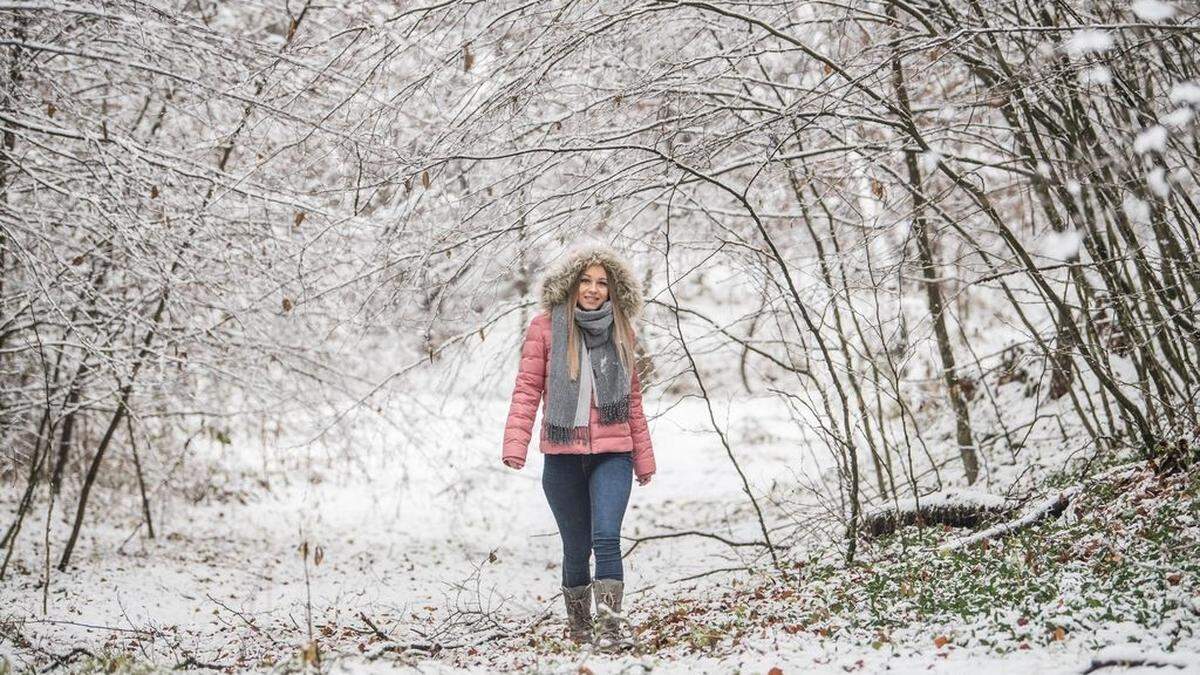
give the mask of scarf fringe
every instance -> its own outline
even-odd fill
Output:
[[[562,427],[547,423],[543,425],[542,438],[550,441],[556,444],[563,445],[578,441],[590,442],[590,430],[588,426],[572,427]]]
[[[612,402],[598,405],[601,423],[606,424],[611,424],[617,422],[627,421],[629,417],[629,396],[626,395]]]

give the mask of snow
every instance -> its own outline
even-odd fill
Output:
[[[1166,149],[1166,145],[1168,136],[1166,129],[1160,125],[1155,125],[1145,129],[1139,133],[1134,142],[1134,151],[1139,154],[1144,154],[1150,152],[1162,152]]]
[[[1161,198],[1169,197],[1170,187],[1166,179],[1165,169],[1161,167],[1156,167],[1147,174],[1147,183],[1153,193]]]
[[[1200,84],[1193,82],[1180,82],[1173,87],[1169,97],[1172,102],[1177,103],[1187,103],[1195,105],[1200,105]]]
[[[1123,198],[1122,208],[1127,217],[1134,223],[1142,224],[1146,224],[1150,222],[1151,212],[1149,204],[1130,193]]]
[[[81,543],[79,569],[52,577],[49,615],[40,616],[39,559],[36,549],[18,552],[19,571],[0,590],[0,605],[11,608],[26,638],[61,653],[75,644],[95,649],[116,637],[123,645],[146,632],[141,648],[170,664],[181,658],[163,645],[178,644],[201,660],[255,664],[294,652],[306,639],[304,569],[295,547],[302,538],[325,549],[325,562],[310,569],[313,616],[331,673],[388,672],[404,662],[430,673],[476,672],[535,666],[547,672],[688,672],[797,672],[938,673],[1077,672],[1092,662],[1096,643],[1116,645],[1146,632],[1136,624],[1075,631],[1050,646],[1000,653],[968,637],[981,627],[921,623],[897,630],[879,647],[777,627],[744,635],[715,654],[671,652],[615,657],[589,653],[556,654],[523,647],[516,637],[479,643],[477,664],[464,651],[436,660],[412,648],[404,658],[388,652],[366,632],[364,616],[403,643],[410,628],[432,634],[456,611],[485,612],[522,636],[521,624],[549,611],[549,623],[538,634],[553,634],[559,625],[558,539],[540,488],[541,455],[533,450],[523,471],[506,470],[498,461],[496,430],[484,422],[503,418],[506,398],[423,400],[436,417],[424,421],[428,442],[415,445],[382,431],[368,462],[351,469],[335,461],[306,470],[281,468],[268,489],[245,503],[211,502],[174,508],[160,519],[158,540],[136,538],[121,548],[137,518],[136,502],[112,504],[117,522],[89,530]],[[708,429],[707,412],[695,398],[669,407],[652,394],[646,398],[660,471],[649,486],[634,488],[623,529],[626,536],[695,529],[710,531],[738,541],[762,536],[727,457]],[[722,401],[717,408],[754,490],[771,498],[760,500],[769,523],[788,522],[802,512],[787,507],[823,468],[823,451],[799,433],[776,398],[757,396]],[[707,603],[735,586],[763,578],[739,571],[680,581],[710,569],[762,562],[758,549],[732,549],[698,536],[641,543],[626,560],[626,611],[636,624],[653,608],[662,613],[684,601]],[[1009,502],[989,488],[959,486],[924,496],[922,504],[1003,506]],[[20,664],[23,657],[9,646],[0,646],[0,654]],[[1192,658],[1178,651],[1169,656],[1178,662]],[[224,483],[236,493],[236,472]],[[936,646],[932,638],[943,635],[950,641]],[[1065,614],[1056,621],[1074,626]]]
[[[1066,44],[1067,51],[1073,55],[1082,55],[1106,51],[1112,48],[1114,44],[1112,37],[1108,32],[1094,29],[1084,29],[1073,34]]]
[[[157,540],[133,539],[124,554],[115,553],[137,522],[137,504],[115,505],[122,522],[91,528],[81,541],[75,571],[52,575],[49,614],[41,617],[39,553],[30,546],[15,561],[19,573],[0,587],[0,602],[32,637],[53,645],[97,644],[111,633],[58,622],[70,621],[99,626],[156,626],[216,660],[221,644],[256,645],[260,638],[233,613],[244,613],[285,642],[299,640],[305,611],[304,570],[295,548],[302,539],[324,548],[325,563],[311,568],[313,611],[319,625],[363,627],[360,611],[386,630],[410,625],[427,630],[456,606],[484,606],[505,617],[527,617],[559,609],[560,551],[556,527],[539,484],[543,457],[534,446],[522,471],[501,466],[498,445],[508,398],[439,400],[432,396],[422,404],[442,414],[422,422],[430,439],[439,439],[420,451],[405,440],[383,436],[366,461],[354,467],[327,465],[274,476],[271,489],[242,505],[217,503],[189,507],[159,519]],[[626,537],[701,529],[738,541],[762,538],[736,475],[708,426],[706,410],[694,400],[651,422],[659,471],[649,486],[634,486],[622,531]],[[790,432],[789,412],[773,396],[731,402],[720,411],[733,421],[729,431],[735,442],[750,435],[758,439],[754,450],[738,454],[755,492],[769,496],[784,488],[779,479],[821,469],[793,450],[802,441]],[[626,561],[627,597],[635,608],[644,599],[669,598],[681,587],[674,580],[737,563],[726,546],[700,536],[642,543]],[[696,590],[727,582],[737,574],[720,574],[685,584]],[[786,516],[764,499],[766,516],[777,523]],[[762,549],[739,549],[745,565]],[[660,413],[652,397],[646,403],[648,415]],[[42,523],[29,523],[28,531],[41,532]],[[18,658],[1,646],[0,655]]]
[[[924,174],[930,174],[936,171],[938,166],[942,159],[941,155],[935,151],[931,150],[921,154],[919,160],[919,165]]]
[[[975,533],[969,536],[947,542],[938,547],[940,551],[952,551],[961,549],[984,540],[990,539],[1024,527],[1045,517],[1048,512],[1063,502],[1067,502],[1080,491],[1078,487],[1073,487],[1046,498],[1026,511],[1021,517]]]
[[[1112,79],[1112,75],[1110,69],[1104,66],[1094,66],[1081,71],[1079,75],[1079,80],[1081,84],[1085,86],[1094,85],[1106,85],[1111,83]]]
[[[1120,662],[1132,664],[1143,663],[1147,664],[1142,668],[1124,669],[1120,672],[1150,672],[1193,673],[1200,672],[1200,655],[1192,654],[1180,654],[1156,650],[1146,650],[1128,646],[1111,646],[1099,650],[1094,657],[1093,662]]]
[[[1082,241],[1082,233],[1077,229],[1072,228],[1061,232],[1052,231],[1044,234],[1041,240],[1041,253],[1048,258],[1065,261],[1073,258],[1078,255]]]
[[[925,508],[950,507],[958,506],[991,509],[1005,508],[1009,503],[1004,497],[990,493],[978,487],[958,487],[926,495],[920,498],[920,507]],[[866,513],[867,517],[874,515],[892,512],[897,513],[914,513],[917,509],[917,501],[909,497],[899,500],[894,504],[889,503],[881,505]]]
[[[1163,124],[1178,129],[1186,128],[1190,123],[1194,116],[1194,111],[1189,107],[1181,107],[1161,117]]]
[[[1135,15],[1140,19],[1144,21],[1155,22],[1162,22],[1175,16],[1177,10],[1174,6],[1167,2],[1160,0],[1135,0],[1132,4],[1131,8]]]

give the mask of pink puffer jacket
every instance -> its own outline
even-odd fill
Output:
[[[549,312],[541,312],[530,322],[521,351],[520,362],[505,428],[502,458],[516,460],[517,465],[523,467],[539,406],[545,398],[549,368],[551,326]],[[640,480],[654,473],[656,468],[650,436],[642,405],[640,382],[635,368],[632,378],[629,406],[629,420],[608,425],[601,424],[594,396],[592,400],[589,427],[590,443],[585,439],[566,444],[556,444],[546,439],[544,415],[539,443],[540,451],[547,454],[589,454],[632,450],[635,473]]]

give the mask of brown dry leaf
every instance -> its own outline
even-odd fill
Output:
[[[769,669],[768,675],[783,675],[783,671],[780,667],[776,666]]]
[[[950,642],[949,638],[943,635],[940,635],[934,638],[934,643],[937,648],[941,648]]]
[[[156,199],[159,195],[159,190],[157,186],[152,186],[150,191],[150,195],[151,199]]]
[[[52,103],[47,103],[47,115],[52,118],[56,112],[56,106]]]
[[[293,226],[297,228],[300,226],[305,219],[307,213],[300,211],[295,213],[294,219]]]
[[[310,641],[305,646],[302,652],[302,660],[306,663],[312,665],[318,665],[319,662],[318,657],[317,645],[315,641]]]
[[[286,297],[282,299],[282,308],[284,312],[290,312],[293,308],[293,303],[290,299]]]
[[[323,547],[319,546],[315,546],[314,559],[314,564],[318,566],[323,562],[325,556],[324,555]]]
[[[463,52],[463,66],[464,72],[469,72],[472,68],[475,62],[475,58],[470,49],[470,44],[468,43],[464,45]]]
[[[431,179],[427,170],[422,171],[421,177],[421,181],[424,188],[428,189],[431,185]]]
[[[1063,627],[1060,626],[1055,628],[1053,632],[1052,639],[1055,641],[1061,641],[1065,639],[1065,631]]]
[[[876,179],[871,179],[871,190],[875,197],[880,198],[884,198],[884,187],[882,183]]]

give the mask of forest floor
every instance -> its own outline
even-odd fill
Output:
[[[1195,473],[1162,480],[1136,461],[1113,469],[1080,491],[1063,516],[986,544],[939,552],[966,532],[942,527],[910,528],[861,544],[853,566],[843,564],[842,529],[830,518],[826,451],[797,429],[780,406],[754,398],[733,402],[717,410],[779,550],[775,564],[760,545],[729,546],[763,540],[762,528],[724,449],[711,434],[703,402],[691,399],[652,416],[658,472],[650,486],[635,486],[625,521],[626,610],[638,630],[638,653],[610,656],[576,650],[563,641],[558,537],[539,485],[542,457],[532,449],[526,468],[517,473],[499,464],[497,430],[454,420],[472,406],[481,419],[502,419],[508,401],[462,402],[459,412],[443,408],[444,426],[426,429],[423,442],[349,461],[333,452],[298,465],[237,460],[232,446],[212,445],[175,474],[189,477],[179,495],[155,500],[156,538],[146,538],[138,500],[105,490],[96,508],[108,510],[101,524],[89,524],[67,572],[52,569],[45,589],[44,519],[27,522],[0,590],[0,673],[60,669],[78,672],[142,672],[174,668],[291,672],[317,661],[325,672],[384,672],[403,667],[430,673],[528,668],[537,672],[965,672],[1117,672],[1121,664],[1143,663],[1148,672],[1200,672],[1200,478]],[[1049,471],[1059,460],[1049,453],[1030,482],[1033,443],[1024,452],[1020,483],[994,466],[978,492],[1027,498],[1023,508],[1079,480],[1071,471]],[[52,556],[63,538],[66,516],[56,512],[51,530]],[[11,513],[18,487],[8,485],[0,495]]]

